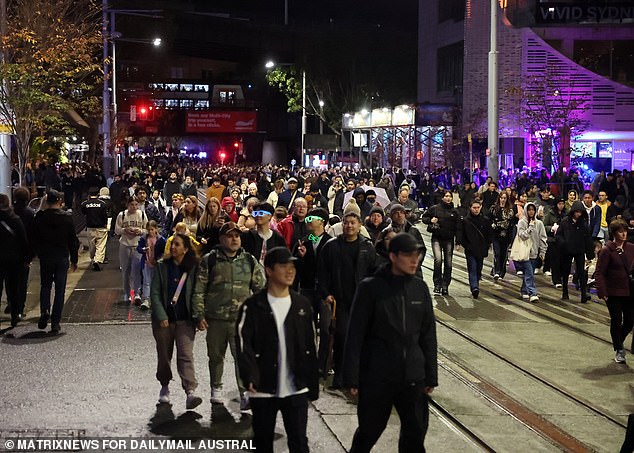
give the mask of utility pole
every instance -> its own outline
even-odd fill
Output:
[[[499,135],[498,130],[499,126],[498,95],[498,62],[497,39],[498,13],[498,0],[491,0],[491,11],[490,16],[491,20],[490,29],[490,51],[488,57],[488,147],[490,153],[488,159],[488,175],[496,182],[498,181],[499,163],[498,151],[499,141]]]
[[[11,197],[11,142],[10,138],[11,130],[9,118],[0,118],[0,192]],[[0,0],[0,38],[4,37],[7,32],[7,9],[6,0]],[[3,64],[5,57],[3,53],[0,53],[0,64]],[[3,85],[2,89],[4,90],[4,80],[0,80]],[[9,109],[3,108],[2,111],[6,111]]]
[[[305,138],[307,126],[306,107],[306,71],[302,69],[302,115],[301,130],[302,134],[301,141],[301,166],[303,167],[305,164]]]

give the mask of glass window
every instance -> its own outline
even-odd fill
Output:
[[[179,90],[179,85],[177,84],[165,84],[165,89],[166,91],[170,91],[175,92]]]
[[[462,89],[463,77],[464,41],[459,42],[437,49],[437,92],[454,92]]]
[[[189,92],[193,90],[193,85],[191,84],[181,84],[180,87],[181,91]]]
[[[224,91],[219,91],[219,102],[222,104],[233,104],[235,101],[235,91],[231,90],[222,90]]]
[[[179,104],[179,101],[176,99],[166,99],[165,102],[165,107],[168,108],[178,108]]]
[[[194,87],[194,91],[199,92],[208,92],[209,90],[209,85],[204,85],[196,84]]]
[[[207,100],[196,100],[194,107],[197,109],[208,109],[209,107],[209,101]]]
[[[189,108],[193,107],[193,100],[186,99],[180,101],[180,107],[183,108]]]

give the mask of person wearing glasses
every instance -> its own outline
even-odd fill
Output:
[[[270,229],[270,222],[273,216],[274,210],[273,206],[266,202],[261,202],[254,205],[253,210],[251,214],[255,220],[255,228],[241,232],[241,240],[244,250],[257,258],[262,265],[267,251],[278,246],[286,247],[286,243],[283,237],[276,231]]]
[[[605,301],[610,314],[610,332],[615,353],[615,362],[622,363],[626,361],[624,345],[624,341],[634,326],[634,312],[631,298],[630,277],[634,260],[634,244],[627,242],[628,225],[625,221],[618,219],[610,223],[609,230],[615,240],[606,242],[599,255],[595,273],[595,282],[599,298]]]

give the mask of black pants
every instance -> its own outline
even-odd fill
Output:
[[[610,332],[614,350],[616,351],[624,348],[623,345],[625,339],[634,326],[634,311],[630,297],[609,296],[606,304],[608,308],[610,316]]]
[[[563,283],[567,285],[567,281],[562,283],[561,272],[561,259],[560,252],[559,248],[555,242],[549,242],[546,254],[546,258],[549,262],[549,268],[552,274],[551,276],[553,284],[554,285]],[[568,264],[568,268],[570,268],[570,264]],[[546,265],[543,266],[546,268]]]
[[[361,384],[359,390],[359,400],[357,412],[359,426],[355,432],[350,453],[369,453],[380,437],[386,426],[393,406],[397,409],[401,424],[398,449],[399,453],[424,452],[424,441],[428,426],[429,416],[428,401],[423,385],[399,384],[380,382],[367,382]]]
[[[310,290],[302,289],[301,294],[308,298],[311,301],[313,308],[315,329],[319,329],[318,364],[320,373],[324,378],[328,372],[329,343],[330,329],[332,316],[331,307],[323,302],[315,290]]]
[[[250,402],[253,415],[252,424],[255,446],[258,453],[273,453],[274,430],[278,411],[281,411],[288,441],[287,442],[290,453],[309,453],[308,441],[306,433],[307,423],[308,399],[306,393],[282,398],[251,398]]]
[[[563,287],[563,293],[568,294],[568,282],[573,258],[575,262],[575,275],[578,279],[581,292],[581,301],[585,303],[586,288],[587,280],[585,277],[585,254],[574,255],[570,255],[560,252],[561,275]]]
[[[344,310],[337,306],[336,313],[336,322],[335,338],[333,352],[334,372],[335,372],[332,385],[336,388],[343,388],[343,369],[344,349],[348,326],[349,318],[349,312]]]
[[[16,321],[23,308],[21,302],[20,290],[24,272],[24,263],[12,261],[0,264],[0,278],[4,281],[7,297],[7,301],[11,309],[11,315],[12,321]]]

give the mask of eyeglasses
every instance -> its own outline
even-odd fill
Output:
[[[253,211],[252,214],[253,217],[259,217],[267,215],[272,215],[272,213],[268,211],[264,210],[256,210],[258,211]]]
[[[314,220],[324,220],[321,217],[317,216],[307,216],[305,219],[305,223],[310,223]]]

